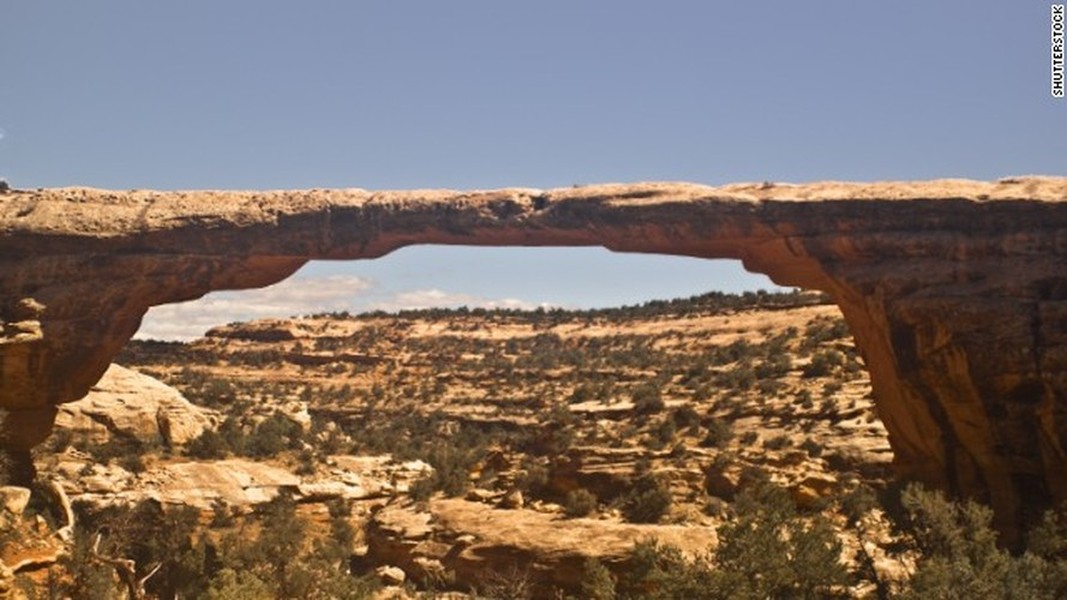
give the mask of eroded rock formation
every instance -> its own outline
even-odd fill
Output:
[[[899,473],[992,503],[1005,532],[1052,502],[1067,498],[1067,178],[1020,178],[989,183],[953,180],[905,183],[742,184],[716,188],[686,184],[605,185],[552,190],[512,189],[481,192],[325,190],[269,192],[117,192],[86,189],[15,190],[0,197],[0,405],[8,411],[2,429],[6,450],[21,457],[48,434],[58,404],[81,398],[100,377],[152,305],[194,299],[212,290],[261,287],[285,278],[310,259],[370,259],[409,244],[604,246],[612,250],[740,259],[749,270],[768,274],[778,284],[826,290],[842,308],[870,371],[879,412],[889,432]]]

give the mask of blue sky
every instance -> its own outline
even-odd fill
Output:
[[[4,6],[0,56],[0,174],[17,187],[88,186],[122,189],[365,187],[369,188],[555,186],[612,181],[681,180],[698,182],[920,179],[952,176],[985,179],[1028,173],[1065,175],[1067,102],[1051,98],[1048,89],[1048,2],[870,2],[552,1],[528,2],[187,1],[179,3],[103,0],[94,2],[11,2]],[[306,312],[308,301],[357,308],[449,303],[592,306],[724,289],[768,287],[768,280],[745,274],[737,263],[616,255],[597,250],[410,248],[376,261],[310,265],[288,289],[223,296],[230,310],[204,305],[194,314],[228,320],[278,311]],[[288,296],[318,285],[323,295],[298,302]],[[190,323],[194,313],[171,308],[164,318]]]

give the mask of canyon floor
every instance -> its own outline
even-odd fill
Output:
[[[696,557],[715,549],[717,528],[734,517],[733,502],[751,482],[770,480],[786,491],[799,510],[823,515],[836,525],[849,551],[841,502],[859,488],[884,489],[889,479],[890,451],[884,429],[874,412],[869,382],[838,309],[817,294],[751,294],[736,296],[716,294],[615,309],[522,311],[442,309],[360,315],[330,314],[230,324],[189,343],[133,341],[87,398],[62,407],[54,435],[37,454],[42,478],[58,481],[81,512],[125,510],[148,502],[168,510],[183,506],[195,513],[200,538],[217,541],[251,526],[263,505],[283,492],[320,538],[340,518],[351,533],[343,542],[354,570],[384,584],[379,597],[521,588],[538,598],[582,590],[583,566],[591,558],[618,574],[638,543],[653,539]],[[17,544],[6,549],[7,561],[51,550]]]

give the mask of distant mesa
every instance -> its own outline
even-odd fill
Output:
[[[443,190],[384,191],[336,190],[257,192],[124,192],[77,188],[4,191],[0,211],[0,406],[8,411],[0,427],[5,450],[30,477],[29,450],[50,433],[57,405],[81,398],[98,381],[151,306],[194,299],[214,290],[258,288],[287,278],[310,259],[366,259],[415,243],[499,246],[602,246],[615,251],[739,259],[751,271],[768,274],[777,284],[826,291],[841,308],[869,370],[880,415],[889,433],[898,473],[993,504],[1001,531],[1010,531],[1051,503],[1067,500],[1067,178],[1026,177],[987,182],[956,180],[887,183],[739,184],[715,188],[675,182],[588,186],[553,190],[515,189],[463,192]]]

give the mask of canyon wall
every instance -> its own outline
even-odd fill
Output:
[[[0,429],[3,448],[27,470],[28,450],[48,436],[58,404],[81,398],[98,379],[153,305],[194,299],[212,290],[262,287],[286,278],[310,259],[366,259],[412,244],[602,246],[615,251],[741,259],[748,270],[767,274],[778,284],[826,291],[841,306],[870,372],[879,413],[888,430],[899,474],[993,504],[1001,530],[1012,531],[1051,503],[1067,498],[1067,178],[1018,178],[989,182],[953,180],[890,183],[742,184],[719,187],[667,183],[459,192],[443,190],[386,191],[322,190],[263,192],[121,192],[78,188],[13,191],[0,195],[0,408],[6,409]]]

